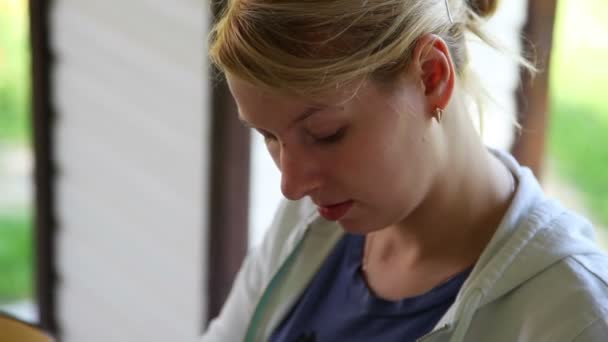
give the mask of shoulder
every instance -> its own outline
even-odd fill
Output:
[[[595,342],[606,341],[608,338],[608,317],[599,317],[591,323],[580,332],[571,342]]]
[[[291,251],[302,236],[310,223],[318,217],[314,206],[310,201],[306,199],[295,201],[284,200],[282,200],[269,228],[268,229],[260,246],[256,247],[254,253],[258,254],[257,257],[263,260],[267,267],[267,273],[270,274],[273,270],[279,266],[282,261]]]
[[[535,287],[538,297],[546,298],[542,302],[536,301],[537,305],[541,306],[545,322],[560,322],[559,326],[555,324],[551,329],[554,333],[555,340],[600,341],[596,339],[585,339],[585,335],[593,335],[603,331],[603,341],[608,340],[608,257],[601,253],[593,253],[568,256],[541,273],[530,285]],[[570,335],[574,338],[564,338]]]
[[[536,333],[546,335],[550,341],[573,341],[578,336],[606,329],[608,314],[608,256],[599,252],[588,254],[576,254],[568,256],[552,265],[521,286],[516,296],[523,305],[521,314],[531,326],[535,326]],[[608,335],[604,335],[603,341],[608,339]]]
[[[203,336],[202,341],[236,341],[244,338],[252,316],[259,301],[264,292],[267,285],[286,254],[290,251],[291,245],[297,242],[298,231],[305,231],[308,220],[314,219],[312,208],[304,201],[283,201],[280,205],[266,234],[261,244],[252,249],[244,261],[238,273],[230,293],[219,316],[211,322],[210,326]]]
[[[307,197],[305,199],[294,201],[283,199],[280,203],[279,207],[274,217],[269,231],[269,235],[289,235],[298,225],[315,218],[318,216],[312,203]]]
[[[572,310],[576,309],[577,312],[586,312],[592,315],[608,315],[608,256],[599,252],[592,254],[584,254],[568,256],[538,275],[538,280],[533,280],[550,286],[553,290],[556,297],[548,297],[565,308],[568,307]],[[574,303],[566,303],[566,301],[571,301]]]
[[[593,226],[587,219],[550,200],[541,200],[529,211],[523,224],[516,229],[512,240],[513,244],[507,246],[508,258],[508,272],[502,273],[497,282],[503,290],[500,296],[479,309],[476,319],[479,332],[501,331],[506,335],[505,340],[533,341],[576,341],[577,336],[582,336],[580,341],[601,341],[584,338],[606,331],[608,312],[608,257],[595,243]],[[606,335],[603,340],[608,340]]]
[[[570,300],[575,301],[570,308],[582,313],[583,312],[593,316],[599,316],[608,317],[608,256],[600,252],[596,253],[584,254],[577,254],[569,256],[565,258],[541,274],[540,277],[547,283],[554,282],[553,287],[566,298],[573,298]]]
[[[556,214],[546,224],[532,242],[541,250],[545,249],[549,255],[562,255],[556,261],[548,264],[546,268],[522,285],[521,292],[528,292],[525,296],[531,305],[538,305],[534,311],[539,313],[539,317],[543,317],[547,324],[551,321],[563,323],[552,328],[556,330],[568,329],[569,333],[562,331],[554,337],[567,335],[582,331],[593,325],[597,326],[608,317],[608,255],[597,245],[593,226],[587,219],[572,211],[563,208],[558,204],[553,204],[550,209]],[[542,253],[536,256],[543,259]]]
[[[561,341],[565,342],[576,341],[608,341],[608,286],[606,274],[608,260],[603,254],[577,255],[569,256],[552,264],[511,290],[499,299],[479,309],[475,316],[476,318],[468,335],[473,340],[487,340],[488,336],[497,337],[496,332],[500,332],[499,341]]]

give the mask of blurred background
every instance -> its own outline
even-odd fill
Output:
[[[259,243],[279,200],[278,174],[258,138],[249,136],[213,114],[233,110],[220,86],[212,86],[205,62],[205,41],[211,14],[203,3],[182,0],[173,4],[152,0],[120,2],[70,1],[31,1],[37,7],[31,21],[27,0],[0,0],[0,309],[59,332],[65,341],[95,341],[83,336],[96,326],[116,326],[115,331],[99,333],[97,339],[114,341],[193,340],[221,302],[228,287],[233,273],[224,274],[223,268],[237,268],[246,249]],[[539,177],[548,193],[591,218],[605,249],[608,231],[608,102],[603,98],[608,82],[608,2],[601,0],[559,0],[555,11],[551,63],[540,67],[549,72],[547,133]],[[497,93],[508,115],[488,116],[488,145],[510,149],[513,131],[508,125],[517,105],[512,93],[515,86],[496,85]],[[505,25],[487,26],[505,41],[519,42],[520,30],[526,19],[526,1],[504,1],[495,21]],[[49,49],[44,70],[51,79],[48,85],[49,106],[37,109],[51,117],[34,116],[32,75],[32,45]],[[52,220],[35,219],[36,199],[40,192],[34,185],[34,161],[49,158],[55,171],[46,176],[53,186],[52,200],[42,203],[53,211]],[[512,83],[520,76],[517,68],[499,68],[480,51],[474,58],[483,77]],[[53,144],[46,149],[42,141],[34,139],[34,117],[52,127]],[[49,41],[40,45],[32,44],[31,27],[40,29]],[[42,317],[38,305],[39,298],[45,299]],[[223,225],[233,227],[214,234]],[[245,173],[247,180],[234,180]],[[50,250],[40,243],[56,246]],[[236,214],[234,207],[246,209]]]
[[[37,320],[36,311],[33,305],[33,265],[32,188],[33,184],[32,175],[33,156],[31,139],[30,70],[29,22],[27,1],[0,0],[0,306],[7,306],[28,320]]]

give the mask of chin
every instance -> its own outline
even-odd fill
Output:
[[[337,222],[344,231],[351,234],[355,234],[364,235],[370,232],[369,228],[369,224],[364,224],[363,222],[356,220],[346,218],[344,219],[338,220]]]

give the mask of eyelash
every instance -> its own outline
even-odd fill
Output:
[[[344,136],[346,131],[346,127],[344,127],[339,129],[333,134],[320,138],[314,138],[315,142],[319,143],[320,144],[327,144],[327,145],[336,143],[340,141]]]
[[[324,145],[328,145],[336,143],[340,141],[344,136],[346,132],[346,127],[344,127],[339,129],[334,133],[328,136],[317,138],[319,137],[312,137],[315,143]],[[266,142],[272,141],[276,141],[276,139],[273,135],[262,132],[260,132]]]
[[[267,134],[263,133],[259,133],[262,135],[265,142],[271,141],[275,141],[277,139],[272,135]]]

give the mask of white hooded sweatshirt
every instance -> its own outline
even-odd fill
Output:
[[[547,199],[529,169],[522,167],[508,154],[492,151],[515,175],[519,185],[512,203],[491,240],[481,255],[452,305],[431,332],[417,340],[423,342],[457,342],[461,341],[522,342],[562,341],[593,342],[608,341],[608,257],[596,246],[592,226],[587,220],[560,206],[557,202]],[[212,321],[201,341],[206,342],[266,341],[291,309],[344,232],[339,226],[320,217],[309,200],[283,202],[263,243],[246,258],[220,315]]]

